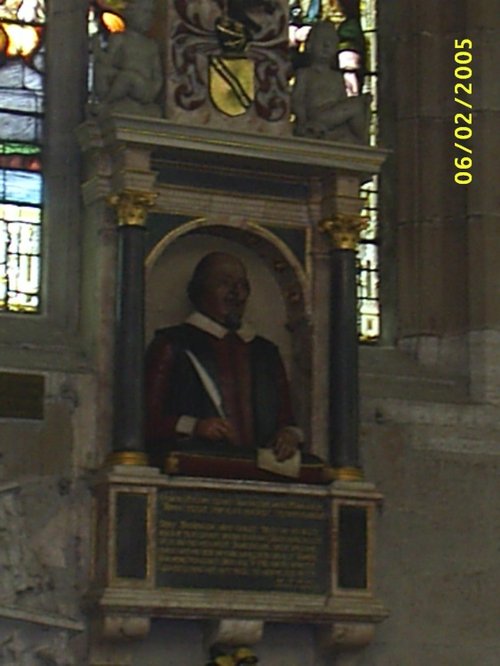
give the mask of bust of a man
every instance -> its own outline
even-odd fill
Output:
[[[236,257],[222,252],[215,252],[205,256],[197,265],[188,286],[188,292],[194,311],[183,324],[159,330],[149,347],[146,359],[146,427],[150,453],[157,465],[162,455],[174,446],[178,448],[188,441],[195,441],[211,447],[221,444],[247,449],[265,447],[273,448],[277,461],[283,461],[294,455],[302,439],[301,431],[296,427],[291,408],[288,382],[278,348],[270,341],[255,334],[243,319],[251,289],[244,264]]]

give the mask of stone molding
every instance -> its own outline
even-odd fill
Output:
[[[85,625],[83,622],[61,616],[51,614],[44,611],[40,612],[13,607],[5,606],[0,606],[0,618],[6,620],[14,620],[19,622],[39,625],[45,627],[64,629],[75,632],[83,632],[85,629]]]
[[[241,645],[252,645],[259,642],[262,639],[264,627],[264,622],[257,620],[249,620],[241,619],[226,618],[218,620],[207,622],[205,628],[205,643],[208,647],[217,644],[236,646]]]

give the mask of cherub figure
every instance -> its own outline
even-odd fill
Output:
[[[306,41],[306,52],[309,57],[309,66],[298,69],[292,95],[292,111],[295,115],[295,125],[294,132],[297,136],[357,143],[367,143],[369,104],[370,99],[367,94],[349,98],[346,92],[342,73],[336,68],[339,39],[334,25],[329,21],[320,21],[313,26]]]
[[[113,33],[109,37],[107,48],[103,48],[96,34],[94,42],[94,88],[99,103],[109,105],[118,110],[149,115],[160,115],[159,105],[154,104],[162,85],[160,54],[157,43],[146,35],[151,25],[153,8],[152,2],[136,0],[129,4],[124,12],[126,23],[126,31]]]

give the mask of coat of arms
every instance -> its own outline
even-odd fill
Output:
[[[219,112],[229,117],[242,116],[251,110],[257,116],[269,122],[287,118],[288,108],[287,19],[287,3],[282,0],[210,0],[174,0],[174,8],[177,18],[172,25],[172,61],[175,65],[173,98],[178,107],[187,111],[206,109],[208,103]]]

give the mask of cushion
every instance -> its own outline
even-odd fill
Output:
[[[333,469],[316,456],[303,452],[299,478],[292,478],[258,468],[256,464],[256,451],[251,449],[237,449],[225,446],[217,446],[208,451],[206,446],[200,447],[187,445],[170,450],[164,458],[163,469],[167,474],[230,479],[256,480],[261,481],[316,484],[326,484],[334,481]]]

